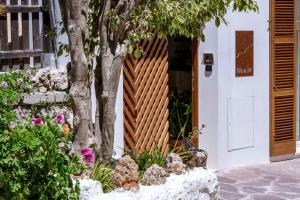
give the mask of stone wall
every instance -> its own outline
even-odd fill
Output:
[[[17,123],[22,123],[28,116],[32,114],[33,110],[37,110],[40,115],[45,116],[55,116],[58,114],[63,114],[64,118],[63,123],[67,123],[71,129],[73,126],[73,114],[70,106],[68,94],[69,85],[68,80],[67,69],[55,69],[48,67],[39,70],[31,79],[31,83],[33,90],[31,94],[26,94],[23,100],[15,110],[17,114],[18,118]]]

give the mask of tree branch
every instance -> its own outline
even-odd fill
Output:
[[[128,22],[131,14],[134,10],[135,9],[140,5],[141,1],[142,0],[120,0],[114,10],[115,10],[116,14],[122,18],[122,19],[118,24],[118,30],[114,32],[113,37],[113,43],[117,44],[119,41],[123,41],[124,39],[125,34],[126,30],[129,26],[128,27]]]

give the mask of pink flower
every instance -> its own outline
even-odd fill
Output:
[[[93,150],[89,148],[86,148],[81,150],[81,154],[86,156],[87,155],[92,155],[93,154]]]
[[[32,72],[31,71],[27,71],[26,73],[27,77],[31,79],[32,77]]]
[[[19,85],[20,86],[24,86],[24,82],[23,79],[18,79],[17,81]]]
[[[93,155],[87,155],[86,157],[85,155],[86,162],[89,163],[93,163],[94,159]]]
[[[40,117],[36,117],[32,119],[32,123],[33,122],[37,125],[39,125],[43,123],[42,117],[41,119]]]
[[[84,156],[86,163],[92,163],[94,161],[93,150],[89,148],[84,148],[86,149],[83,149],[80,151],[83,156]]]
[[[62,123],[64,119],[64,117],[62,113],[61,113],[56,116],[56,120],[60,123]]]
[[[2,81],[0,85],[0,87],[5,89],[8,88],[8,83],[6,81]]]

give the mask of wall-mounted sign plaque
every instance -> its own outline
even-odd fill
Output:
[[[253,31],[236,31],[236,77],[253,76],[254,74],[254,55],[253,38],[254,36]]]
[[[206,65],[214,65],[214,58],[212,53],[204,53],[203,56],[203,64]]]

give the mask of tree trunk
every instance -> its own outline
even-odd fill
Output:
[[[114,134],[114,127],[116,116],[115,109],[118,86],[121,72],[126,53],[125,45],[118,44],[116,49],[117,50],[113,51],[109,48],[103,48],[98,58],[98,65],[95,72],[96,76],[95,78],[97,102],[97,107],[96,126],[96,130],[95,134],[96,140],[96,153],[98,158],[102,161],[109,162],[111,159],[113,154]]]
[[[74,141],[74,150],[78,152],[79,151],[84,148],[90,147],[94,142],[94,137],[91,128],[90,101],[91,101],[89,88],[90,84],[89,69],[88,60],[84,50],[84,46],[88,36],[87,31],[87,21],[86,19],[87,3],[85,0],[60,0],[60,4],[62,11],[64,24],[68,35],[69,42],[70,48],[71,64],[71,68],[69,74],[70,81],[71,85],[70,91],[70,95],[74,116],[74,132],[75,136]]]

